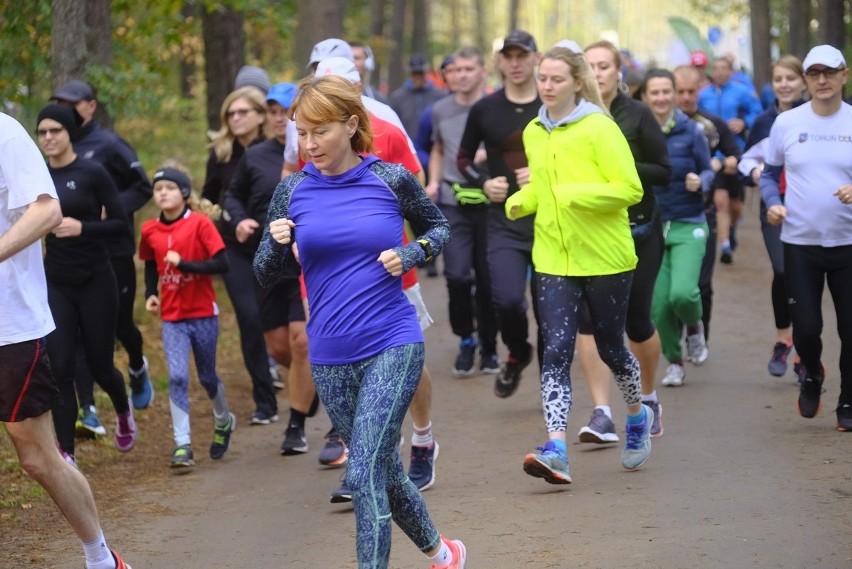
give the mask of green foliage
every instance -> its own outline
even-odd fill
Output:
[[[20,2],[16,0],[0,0],[0,91],[0,100],[6,110],[19,116],[33,114],[33,94],[42,94],[50,89],[50,12],[51,4],[50,0],[34,0],[26,2]]]

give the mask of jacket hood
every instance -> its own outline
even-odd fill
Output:
[[[335,185],[345,185],[349,184],[353,181],[359,179],[369,171],[370,165],[381,160],[373,155],[367,155],[365,156],[360,156],[362,160],[360,164],[341,174],[330,176],[323,174],[311,163],[306,164],[302,171],[308,176],[326,184]]]
[[[579,99],[578,104],[570,114],[554,123],[549,116],[545,105],[541,106],[538,113],[538,118],[541,125],[549,132],[560,126],[576,122],[589,115],[595,113],[600,113],[605,114],[601,108],[594,104],[584,99]]]

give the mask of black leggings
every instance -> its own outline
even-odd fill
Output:
[[[849,292],[852,281],[852,245],[833,247],[794,245],[784,243],[785,275],[790,304],[794,335],[794,345],[809,376],[816,377],[821,375],[821,358],[823,346],[821,336],[823,326],[822,309],[822,297],[826,281],[835,306],[838,333],[841,346],[839,367],[841,379],[840,403],[852,405],[852,296]]]
[[[642,238],[634,241],[635,249],[638,259],[638,263],[634,272],[628,302],[625,326],[625,331],[628,337],[632,342],[641,343],[651,338],[656,330],[651,315],[651,309],[654,287],[661,264],[664,250],[664,242],[661,219],[657,215],[649,232]],[[579,324],[579,333],[590,335],[594,332],[587,303],[583,301]]]
[[[114,257],[110,259],[117,285],[118,297],[117,323],[115,331],[115,336],[127,351],[130,369],[137,370],[143,368],[143,338],[133,319],[134,305],[137,284],[136,280],[137,276],[133,256]],[[78,338],[76,386],[80,405],[84,407],[94,404],[93,390],[95,381],[90,370],[81,341]]]
[[[78,285],[61,284],[48,281],[48,301],[57,328],[47,336],[47,348],[52,370],[61,394],[61,401],[53,408],[53,419],[61,450],[74,455],[75,422],[77,415],[77,404],[74,387],[77,338],[79,333],[85,355],[95,380],[109,396],[117,414],[125,413],[130,409],[123,377],[113,364],[113,353],[116,315],[118,307],[116,283],[111,267],[96,273],[83,283]]]
[[[773,271],[773,278],[771,286],[771,297],[776,329],[785,329],[791,327],[791,316],[785,280],[784,257],[784,246],[780,239],[782,226],[769,224],[766,218],[767,207],[761,199],[760,210],[760,219],[763,238]]]

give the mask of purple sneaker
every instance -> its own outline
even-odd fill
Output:
[[[128,412],[117,414],[117,422],[115,432],[115,445],[120,452],[128,452],[135,446],[137,438],[137,429],[133,414],[133,407],[131,403]]]

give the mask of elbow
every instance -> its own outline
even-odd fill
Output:
[[[58,199],[50,199],[50,201],[46,202],[45,211],[46,212],[45,221],[48,231],[53,230],[61,224],[63,217],[60,205]]]

